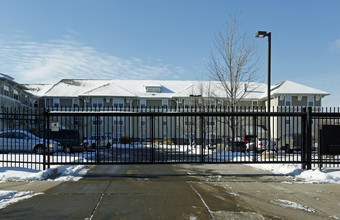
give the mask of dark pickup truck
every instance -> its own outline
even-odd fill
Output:
[[[69,130],[64,129],[57,131],[53,131],[49,130],[49,134],[46,134],[46,138],[49,136],[50,139],[58,142],[63,146],[63,151],[66,153],[74,152],[79,151],[84,151],[84,148],[79,145],[80,141],[80,136],[78,131],[76,130]],[[44,131],[40,131],[38,135],[39,137],[43,138],[44,134]]]

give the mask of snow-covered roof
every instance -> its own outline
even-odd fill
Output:
[[[29,92],[35,96],[39,96],[38,97],[45,95],[45,93],[54,85],[48,84],[23,84],[24,86],[28,88],[28,92]]]
[[[204,97],[219,97],[223,98],[227,96],[225,90],[222,86],[220,82],[216,81],[191,81],[190,85],[174,95],[174,97],[187,97],[201,95]],[[239,92],[238,97],[240,97],[244,95],[243,99],[257,99],[261,97],[264,93],[266,86],[265,84],[256,82],[240,82],[239,85]],[[247,92],[244,94],[245,90]]]
[[[5,78],[9,80],[14,81],[14,78],[8,75],[1,73],[0,74],[0,78]]]
[[[271,90],[271,95],[318,95],[325,96],[330,94],[326,92],[321,90],[306,86],[301,84],[286,80],[278,84],[273,86]]]
[[[47,97],[77,97],[82,94],[86,92],[102,86],[108,83],[109,80],[101,80],[81,79],[63,79],[60,81],[47,91],[44,96]]]
[[[204,97],[218,97],[225,98],[227,94],[219,81],[192,81],[170,80],[102,80],[80,79],[64,79],[54,85],[41,85],[41,88],[37,85],[26,85],[30,88],[38,90],[34,94],[46,97],[67,97],[90,96],[117,97],[156,98],[182,98],[200,95]],[[319,95],[324,96],[329,95],[329,93],[293,82],[289,81],[285,81],[272,87],[272,91],[271,95],[294,94],[301,95]],[[256,82],[239,82],[240,93],[239,96],[246,91],[244,98],[249,100],[266,98],[267,84]],[[160,92],[150,91],[145,90],[145,86],[155,86],[160,87]]]
[[[127,90],[131,93],[140,98],[171,98],[179,91],[191,84],[191,81],[186,81],[166,80],[114,80],[114,83]],[[156,87],[160,87],[162,91],[158,92],[147,92],[145,88],[145,86]]]
[[[137,96],[135,95],[113,82],[108,82],[110,83],[105,84],[94,89],[83,93],[78,96],[107,96],[126,97],[133,97]]]

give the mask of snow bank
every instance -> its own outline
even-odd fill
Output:
[[[285,174],[305,183],[333,183],[340,184],[340,168],[328,168],[321,170],[317,169],[307,170],[301,169],[301,165],[299,164],[247,164],[247,165],[260,169],[269,171],[276,174]]]

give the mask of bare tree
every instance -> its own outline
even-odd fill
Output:
[[[249,82],[256,82],[258,79],[257,75],[258,65],[258,58],[254,58],[256,52],[254,44],[247,41],[246,33],[240,34],[239,31],[239,25],[236,17],[230,17],[230,22],[227,22],[224,30],[216,34],[215,38],[214,47],[215,50],[211,52],[211,58],[208,64],[208,69],[212,80],[220,82],[220,85],[225,94],[233,111],[241,99],[242,100],[249,91],[256,89],[256,85],[249,86]]]
[[[235,111],[240,101],[246,97],[247,93],[257,88],[256,83],[249,84],[258,80],[257,74],[258,68],[258,58],[255,57],[256,51],[254,43],[249,43],[247,39],[246,33],[239,33],[239,24],[236,16],[230,16],[230,20],[226,24],[224,29],[216,34],[214,44],[214,49],[211,53],[211,57],[208,63],[208,69],[212,80],[219,82],[219,86],[222,91],[225,92],[226,101],[229,105],[231,111]],[[239,123],[237,117],[229,117],[224,119],[224,122],[227,123],[230,128],[232,133],[233,147],[235,143],[235,136],[237,129]]]

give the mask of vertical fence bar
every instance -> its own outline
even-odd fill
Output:
[[[312,107],[308,107],[307,109],[306,126],[306,133],[307,131],[306,139],[307,137],[306,144],[307,145],[306,148],[307,152],[306,157],[307,161],[307,169],[310,170],[311,168],[312,159],[311,161],[312,143],[312,111]]]
[[[302,135],[302,144],[301,161],[301,169],[306,169],[307,161],[307,154],[306,156],[307,150],[307,135],[308,137],[307,131],[307,127],[306,129],[307,123],[307,118],[306,114],[307,112],[306,108],[303,108],[302,111],[302,113],[304,113],[301,117]]]
[[[154,146],[155,139],[154,130],[154,116],[151,116],[151,158],[150,162],[153,163],[154,161],[154,149],[155,151]]]
[[[45,131],[49,128],[48,126],[48,122],[49,120],[47,119],[48,115],[48,113],[46,109],[47,108],[44,108],[43,114],[44,126],[43,128],[44,130],[43,142],[45,146],[46,144],[46,137],[47,131]],[[43,152],[43,170],[46,170],[46,165],[45,150]]]

